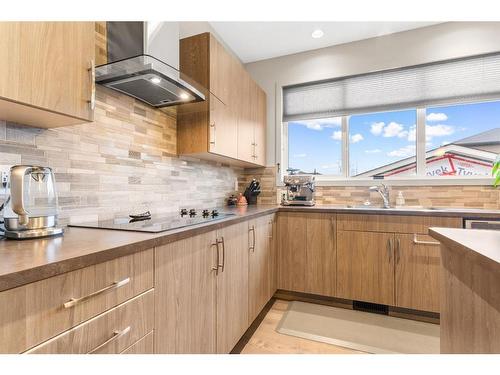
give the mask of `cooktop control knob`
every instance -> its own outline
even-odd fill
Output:
[[[211,216],[214,217],[215,217],[219,215],[219,213],[215,208],[213,211],[212,209]]]
[[[197,214],[195,209],[190,209],[189,211],[189,215],[192,216],[196,216],[196,214]]]
[[[183,216],[188,214],[188,210],[184,208],[180,210],[180,215]]]
[[[210,214],[209,210],[205,209],[204,209],[202,213],[203,217],[208,217]]]

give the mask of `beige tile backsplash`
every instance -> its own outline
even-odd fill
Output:
[[[391,187],[391,204],[394,205],[398,191],[402,191],[408,206],[424,206],[493,209],[500,209],[500,190],[489,186],[405,186],[403,187]],[[377,192],[370,193],[367,187],[363,186],[352,187],[316,186],[316,201],[318,205],[334,205],[361,204],[368,199],[374,204],[381,203],[381,199]],[[240,191],[254,177],[260,180],[262,192],[258,199],[258,203],[265,204],[276,203],[277,190],[275,184],[275,172],[274,168],[245,170],[239,178]]]
[[[194,159],[176,157],[176,116],[175,109],[165,114],[130,98],[98,86],[95,119],[93,123],[46,130],[0,121],[0,165],[35,164],[51,167],[55,170],[60,207],[60,222],[63,224],[109,218],[147,208],[155,214],[176,211],[181,207],[209,207],[223,205],[226,197],[234,191],[234,184],[242,170],[215,163],[204,162]]]

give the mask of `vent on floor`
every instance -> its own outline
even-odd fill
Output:
[[[388,306],[384,305],[366,302],[360,301],[353,301],[353,309],[367,312],[380,314],[384,315],[388,315]]]

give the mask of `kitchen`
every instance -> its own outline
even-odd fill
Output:
[[[221,362],[226,354],[353,354],[353,359],[362,354],[500,354],[500,275],[500,158],[500,49],[500,22],[422,22],[324,22],[248,22],[169,21],[92,21],[110,15],[78,21],[21,22],[14,16],[0,23],[0,200],[3,229],[0,250],[0,354],[152,354],[168,363],[171,354],[212,354]]]

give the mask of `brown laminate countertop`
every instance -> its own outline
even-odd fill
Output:
[[[429,228],[429,234],[438,240],[449,249],[456,250],[463,254],[467,254],[482,262],[487,262],[500,268],[500,231],[495,230],[473,229],[445,228]]]
[[[337,213],[382,214],[401,215],[416,215],[431,216],[500,218],[500,210],[472,210],[468,209],[440,210],[425,210],[408,208],[402,209],[364,208],[357,207],[353,208],[342,206],[289,207],[281,207],[277,205],[261,205],[239,208],[227,208],[223,209],[236,215],[213,222],[157,233],[147,233],[100,229],[74,228],[66,228],[64,236],[49,238],[18,241],[12,240],[0,240],[0,291],[9,289],[84,267],[103,262],[195,235],[215,230],[236,223],[279,211]]]

